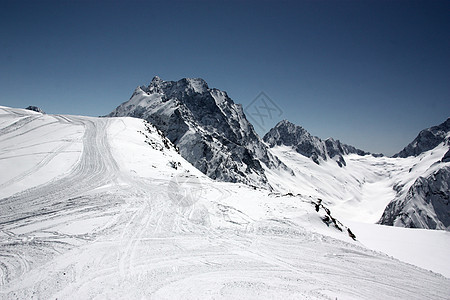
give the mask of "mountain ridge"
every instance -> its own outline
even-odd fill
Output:
[[[316,136],[311,135],[306,129],[287,120],[282,120],[266,133],[263,139],[271,147],[278,145],[284,145],[293,147],[295,151],[303,155],[312,159],[316,164],[320,164],[320,160],[334,159],[339,166],[342,167],[346,165],[343,155],[354,153],[360,155],[369,155],[371,153],[358,149],[353,146],[342,143],[341,141],[330,138],[323,140]]]
[[[450,143],[450,137],[448,134],[450,131],[450,118],[447,118],[447,120],[440,124],[420,131],[416,138],[403,149],[399,152],[392,156],[395,157],[401,157],[403,158],[411,156],[417,156],[426,151],[430,150],[434,148],[444,141],[448,144]]]
[[[317,165],[323,165],[319,172],[332,172],[326,161],[334,161],[342,170],[347,166],[346,157],[351,154],[363,157],[369,155],[377,159],[381,154],[372,154],[332,138],[323,140],[310,134],[307,130],[286,120],[282,120],[261,139],[245,116],[242,105],[234,103],[225,91],[209,87],[206,81],[200,78],[184,78],[177,81],[164,81],[156,75],[148,86],[140,86],[135,89],[130,99],[120,105],[108,115],[112,117],[127,116],[142,118],[148,121],[161,131],[167,138],[179,148],[182,156],[208,177],[221,181],[238,182],[253,186],[288,192],[291,187],[283,187],[288,175],[291,180],[307,180],[301,173],[303,167],[297,167],[297,176],[288,162],[293,161],[280,156],[285,152],[273,152],[273,147],[283,145],[291,147],[295,152],[309,159]],[[374,174],[361,173],[383,181],[384,176],[397,176],[398,180],[392,183],[390,195],[393,191],[397,194],[383,203],[384,211],[377,219],[382,224],[411,227],[424,227],[436,229],[447,229],[447,220],[440,220],[445,213],[446,184],[434,184],[432,178],[447,178],[445,169],[436,177],[430,170],[436,171],[450,159],[450,149],[439,150],[439,161],[442,165],[421,164],[422,156],[430,157],[426,152],[432,150],[438,140],[444,147],[448,140],[448,128],[450,123],[449,119],[444,123],[421,131],[416,139],[406,147],[403,156],[410,152],[421,160],[406,160],[411,174],[407,176],[402,175],[401,170],[405,167],[402,162],[396,170],[391,168],[397,164],[394,160],[402,157],[386,158],[382,163],[392,171],[382,171],[383,177],[374,170]],[[341,175],[349,179],[343,182],[337,181],[332,185],[334,190],[328,195],[337,195],[343,201],[350,197],[348,189],[357,193],[356,198],[361,197],[366,178],[353,179],[351,174],[344,170]],[[323,190],[318,181],[307,185],[312,189]],[[404,216],[411,216],[413,210],[419,217],[407,221]],[[367,167],[375,166],[379,163],[373,160]],[[347,187],[348,182],[358,185],[354,187]],[[353,166],[358,158],[351,158]],[[286,176],[278,179],[273,180],[274,176]],[[271,172],[278,169],[288,172]],[[269,172],[271,180],[266,176]],[[346,185],[339,188],[339,184]],[[430,193],[434,193],[431,200]]]
[[[424,172],[413,179],[410,185],[400,184],[393,188],[396,189],[397,195],[388,205],[378,223],[385,225],[398,226],[416,228],[441,229],[446,230],[450,230],[450,206],[449,204],[450,194],[450,148],[450,118],[440,124],[420,131],[417,137],[401,151],[393,157],[408,159],[417,157],[420,161],[428,156],[435,157],[432,165]],[[409,173],[413,171],[419,163],[415,163],[409,170]]]
[[[270,168],[278,168],[289,169],[269,152],[267,147],[259,137],[251,124],[246,118],[241,104],[236,104],[225,92],[215,88],[210,88],[202,78],[184,78],[178,81],[163,81],[156,75],[149,85],[137,87],[129,100],[123,103],[107,116],[113,117],[128,116],[142,118],[153,124],[165,134],[173,143],[179,147],[181,155],[210,178],[225,181],[246,183],[252,185],[270,188],[261,163],[263,163]]]

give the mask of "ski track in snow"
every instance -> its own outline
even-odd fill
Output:
[[[282,212],[269,220],[255,220],[250,211],[231,206],[234,197],[240,197],[239,191],[230,185],[209,185],[207,195],[217,195],[213,204],[196,203],[187,207],[177,206],[168,199],[168,179],[147,178],[131,175],[120,167],[111,148],[109,126],[114,122],[124,122],[118,119],[65,116],[54,116],[60,123],[84,125],[83,150],[78,161],[69,172],[48,182],[0,200],[0,298],[42,298],[81,299],[100,297],[105,298],[153,298],[158,299],[203,298],[244,298],[255,299],[274,298],[297,299],[447,299],[450,295],[450,280],[442,276],[396,260],[367,249],[355,242],[348,242],[313,232],[287,219]],[[218,212],[212,211],[214,205],[221,206],[225,213],[245,220],[246,226],[224,221],[229,227],[213,225]],[[55,156],[47,155],[36,168],[42,167]],[[20,176],[32,176],[34,170],[30,170]],[[64,151],[63,146],[55,151]]]

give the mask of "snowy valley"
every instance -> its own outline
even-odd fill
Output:
[[[258,136],[239,105],[218,89],[210,89],[202,79],[183,79],[174,83],[155,77],[149,86],[138,87],[129,101],[122,104],[106,118],[60,115],[49,115],[35,111],[0,106],[0,299],[47,298],[109,298],[194,299],[203,298],[226,299],[234,298],[257,299],[450,299],[450,241],[448,172],[450,168],[448,120],[437,129],[430,130],[395,158],[373,155],[331,139],[323,141],[285,121],[278,125],[278,135],[274,131],[263,139]],[[287,136],[293,129],[298,136]]]

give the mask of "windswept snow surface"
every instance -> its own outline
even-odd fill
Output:
[[[266,169],[266,173],[270,183],[279,190],[295,194],[299,193],[317,198],[321,198],[337,218],[352,229],[360,242],[372,250],[380,251],[401,260],[444,275],[450,278],[450,260],[447,255],[450,248],[450,232],[441,232],[432,230],[399,228],[374,224],[379,220],[388,203],[395,198],[402,198],[419,176],[428,176],[443,166],[450,163],[438,163],[447,151],[448,146],[443,143],[437,147],[416,157],[401,158],[375,157],[370,155],[362,156],[351,154],[345,156],[347,165],[341,169],[333,160],[321,161],[319,166],[309,158],[299,154],[287,146],[277,146],[270,150],[294,171],[294,175],[280,174]],[[398,186],[398,193],[393,189]]]
[[[450,232],[438,230],[417,229],[387,226],[375,224],[368,224],[349,222],[347,224],[351,227],[361,243],[373,250],[380,251],[401,260],[444,275],[450,279],[450,259],[448,258],[450,246]]]
[[[0,180],[1,197],[9,196],[15,193],[47,182],[68,172],[71,168],[80,158],[83,144],[81,139],[84,133],[84,128],[83,124],[72,121],[63,116],[55,115],[46,115],[28,110],[12,109],[0,106],[0,167],[1,171]]]
[[[333,227],[322,223],[323,210],[316,213],[310,197],[277,194],[239,184],[214,182],[187,163],[153,126],[133,118],[98,118],[44,115],[1,107],[0,114],[1,183],[7,183],[0,187],[0,299],[47,298],[73,299],[100,298],[144,298],[167,299],[218,298],[353,299],[450,299],[450,279],[370,250]],[[17,154],[33,159],[10,162]],[[30,172],[37,165],[41,165],[40,171]]]

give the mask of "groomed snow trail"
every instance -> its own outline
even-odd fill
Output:
[[[172,159],[178,159],[185,166],[185,161],[173,154],[151,149],[136,129],[145,130],[142,121],[129,118],[112,119],[64,116],[54,117],[58,122],[84,126],[83,149],[78,161],[68,172],[48,182],[0,200],[0,298],[7,299],[42,298],[75,299],[98,298],[142,298],[163,299],[228,298],[342,299],[450,299],[450,279],[398,261],[367,249],[355,242],[347,241],[344,234],[340,239],[318,233],[313,228],[328,230],[310,204],[293,197],[274,197],[241,185],[215,183],[198,175],[198,180],[204,187],[202,199],[187,206],[181,206],[171,200],[169,185],[174,176],[193,176],[195,169],[185,172],[164,166]],[[141,152],[127,153],[124,137],[133,138]],[[132,164],[139,157],[139,153],[148,153],[148,159],[139,164]],[[257,203],[247,207],[241,203]],[[197,180],[186,184],[198,185]]]

